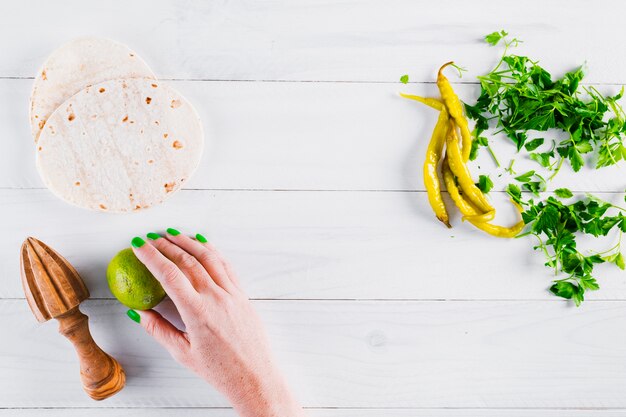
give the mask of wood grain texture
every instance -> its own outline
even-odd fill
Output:
[[[522,6],[511,2],[398,0],[296,1],[112,0],[99,4],[77,0],[28,0],[4,3],[0,21],[0,134],[4,145],[0,155],[0,299],[0,416],[186,416],[234,417],[224,398],[175,363],[124,314],[124,308],[112,299],[86,302],[95,338],[127,368],[130,386],[117,396],[95,405],[81,391],[72,347],[58,336],[52,323],[40,325],[33,319],[19,286],[18,245],[29,234],[41,236],[77,266],[95,297],[110,298],[104,276],[107,261],[135,235],[174,226],[187,233],[204,232],[233,261],[250,296],[283,301],[254,301],[267,325],[278,358],[312,417],[607,417],[626,416],[625,273],[601,265],[599,271],[601,288],[579,310],[546,294],[551,276],[529,240],[503,241],[485,237],[453,217],[454,230],[443,230],[432,216],[423,193],[420,164],[435,121],[433,111],[397,97],[397,91],[434,95],[433,75],[441,63],[453,59],[469,70],[462,80],[451,77],[462,99],[472,101],[479,93],[474,77],[491,69],[502,51],[481,42],[487,32],[504,28],[526,41],[516,52],[537,58],[556,76],[588,61],[588,83],[600,84],[600,91],[614,94],[626,80],[622,2],[609,0],[594,5],[582,0],[528,1]],[[28,99],[33,77],[50,52],[65,41],[84,35],[106,36],[128,44],[144,58],[159,77],[167,79],[197,106],[207,131],[207,151],[189,188],[162,206],[129,217],[101,214],[69,207],[45,190],[34,167],[34,149],[28,129]],[[626,183],[621,169],[586,170],[574,177],[566,167],[550,186],[595,192],[613,202],[623,202]],[[500,190],[510,181],[484,153],[474,166],[489,172]],[[493,147],[503,162],[514,156],[513,146],[495,137]],[[537,166],[515,156],[518,172]],[[512,221],[512,210],[501,209],[499,221]],[[405,87],[396,81],[406,73],[413,82]],[[496,205],[508,207],[502,194],[494,194]],[[399,301],[342,301],[337,299],[394,299]]]
[[[266,325],[278,361],[302,402],[306,407],[409,408],[626,408],[626,333],[617,330],[626,327],[626,302],[589,303],[582,309],[547,302],[433,302],[256,301],[255,305]],[[24,300],[2,300],[0,304],[0,330],[4,336],[0,358],[0,403],[5,407],[129,407],[223,407],[229,404],[207,385],[177,364],[138,326],[125,316],[125,308],[115,301],[86,301],[83,309],[92,319],[93,336],[125,366],[128,386],[117,395],[101,403],[95,403],[82,394],[75,376],[76,366],[71,347],[55,334],[54,326],[40,325],[33,320]],[[166,304],[161,308],[167,316],[173,316],[170,307]]]
[[[196,189],[392,190],[424,190],[422,168],[427,145],[438,114],[425,106],[398,96],[399,91],[435,96],[437,92],[434,85],[322,83],[170,82],[197,108],[204,126],[207,145],[198,170],[185,187]],[[0,188],[21,188],[44,187],[35,167],[35,149],[30,136],[27,107],[14,104],[26,102],[32,80],[0,80],[0,132],[10,152],[0,152]],[[626,183],[620,166],[595,170],[588,167],[575,176],[567,164],[549,185],[551,189],[566,187],[580,191],[624,191]],[[498,189],[504,189],[512,177],[503,170],[514,157],[517,173],[541,168],[537,163],[515,153],[515,146],[506,138],[499,136],[492,140],[494,151],[505,166],[498,170],[486,151],[472,166],[473,175],[478,178],[478,172],[490,174]],[[475,99],[478,94],[477,86],[461,84],[457,88],[462,98]],[[612,94],[620,89],[616,86],[602,86],[600,90]]]
[[[3,216],[0,221],[4,236],[0,241],[0,297],[22,297],[16,251],[25,235],[35,234],[58,250],[75,266],[87,284],[94,298],[111,297],[105,278],[106,264],[119,250],[129,246],[133,236],[174,227],[188,234],[202,233],[218,246],[233,263],[249,295],[255,298],[398,299],[534,299],[558,302],[547,290],[553,277],[552,271],[544,267],[542,254],[531,249],[535,243],[531,238],[504,240],[488,236],[461,222],[458,213],[452,217],[453,229],[446,229],[433,216],[424,193],[360,192],[183,191],[161,206],[126,216],[94,212],[68,206],[46,190],[0,190]],[[587,294],[589,299],[626,299],[626,274],[612,265],[599,265],[597,270],[601,290]],[[510,225],[517,217],[514,209],[503,195],[497,194],[494,199],[498,212],[497,222]],[[607,249],[613,245],[616,236],[597,241],[590,248]],[[624,194],[599,194],[615,204],[623,201]],[[586,249],[590,242],[582,238],[579,247]]]
[[[175,78],[281,80],[397,81],[400,76],[408,72],[415,81],[431,81],[434,63],[442,63],[454,59],[470,70],[469,77],[483,72],[497,61],[499,52],[490,48],[481,41],[484,34],[504,28],[524,39],[521,51],[539,59],[556,74],[588,61],[590,68],[589,81],[622,83],[626,57],[616,52],[621,50],[624,32],[620,12],[622,4],[619,0],[603,1],[601,7],[591,7],[588,2],[561,0],[552,1],[530,0],[521,7],[512,3],[481,0],[464,3],[452,0],[431,1],[393,0],[383,4],[374,0],[351,0],[342,2],[306,0],[296,2],[239,0],[226,2],[197,0],[182,2],[173,0],[111,1],[98,5],[78,0],[33,0],[23,3],[13,2],[5,5],[0,28],[1,76],[33,76],[51,50],[66,41],[83,34],[111,37],[128,44],[141,55],[160,78]]]
[[[72,343],[77,354],[80,370],[80,378],[83,390],[94,400],[101,401],[114,395],[125,387],[125,373],[118,361],[103,351],[92,338],[88,323],[88,317],[80,311],[78,306],[57,318],[59,325],[59,332]]]
[[[59,325],[59,332],[74,345],[80,365],[80,376],[84,391],[94,400],[103,400],[115,394],[124,387],[125,379],[124,371],[118,362],[100,349],[90,334],[87,316],[80,311],[79,304],[89,297],[89,292],[79,274],[69,262],[46,244],[33,237],[28,237],[22,245],[20,253],[20,271],[26,299],[31,310],[40,323],[55,317]]]
[[[22,244],[20,252],[20,271],[21,281],[25,296],[32,311],[40,323],[64,314],[77,306],[90,296],[89,291],[79,274],[75,269],[63,256],[47,245],[34,237],[27,237]]]

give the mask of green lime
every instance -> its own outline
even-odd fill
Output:
[[[109,263],[106,274],[109,287],[114,296],[123,304],[133,309],[142,310],[146,310],[152,308],[161,302],[166,294],[159,282],[145,266],[137,258],[131,248],[126,248],[118,253]]]

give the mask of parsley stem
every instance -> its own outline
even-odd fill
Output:
[[[512,158],[509,165],[510,166],[506,169],[508,173],[509,172],[510,175],[516,175],[516,173],[517,172],[513,171],[513,166],[515,162],[514,158],[513,160]]]
[[[487,148],[495,163],[498,168],[501,166],[496,156],[489,143],[487,144]]]
[[[548,178],[548,181],[550,181],[557,175],[561,168],[564,160],[563,156],[562,158],[561,156],[558,164],[552,175]]]

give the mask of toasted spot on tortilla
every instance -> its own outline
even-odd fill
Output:
[[[46,70],[43,70],[41,76],[41,77],[43,80],[47,80],[47,77]]]
[[[173,191],[175,186],[175,182],[172,182],[164,184],[165,191],[168,193]]]
[[[180,107],[182,103],[181,102],[180,100],[172,100],[170,106],[172,108],[176,108]]]
[[[41,122],[40,120],[38,124],[39,128],[39,129],[43,129],[43,128],[45,124],[45,120],[41,120]]]
[[[80,181],[76,181],[75,184],[75,186],[80,186],[81,184],[81,182]]]
[[[38,148],[39,151],[42,151],[42,147],[40,145]]]
[[[151,164],[155,162],[153,161],[155,160],[151,159],[146,162],[149,164]]]
[[[158,85],[154,83],[150,85],[154,88],[157,88],[158,86]]]
[[[128,115],[126,115],[122,120],[122,122],[127,122],[128,120]]]
[[[108,208],[103,204],[99,204],[99,206],[102,210],[106,210]]]
[[[71,121],[73,121],[75,119],[75,115],[74,113],[70,113],[68,116],[68,120]]]
[[[100,93],[104,93],[106,91],[105,88],[104,89],[103,87],[99,89],[99,91]]]
[[[165,138],[169,137],[168,136],[168,133],[164,133],[163,136]]]
[[[152,100],[152,98],[150,97],[146,97],[145,102],[146,100],[146,104],[150,104]]]
[[[181,149],[183,148],[183,144],[180,141],[176,140],[172,143],[172,147],[175,149]]]

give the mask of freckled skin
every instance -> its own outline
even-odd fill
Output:
[[[201,243],[182,234],[173,235],[168,233],[165,238],[159,237],[133,251],[159,281],[176,306],[187,329],[183,333],[154,310],[139,311],[141,326],[161,344],[166,348],[176,361],[190,369],[225,395],[242,417],[304,417],[304,412],[292,395],[284,379],[274,363],[263,326],[250,301],[244,293],[232,268],[210,243]]]

